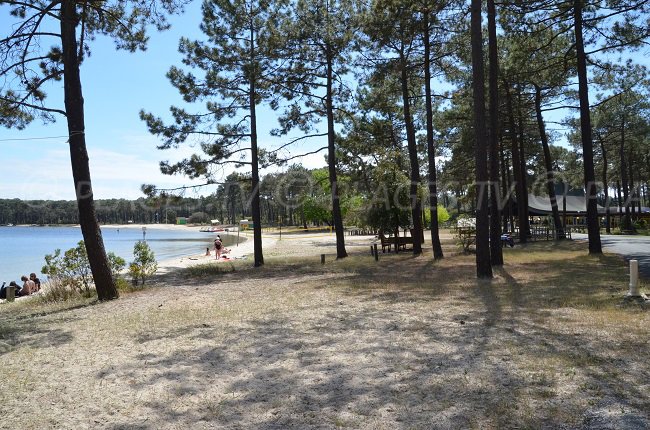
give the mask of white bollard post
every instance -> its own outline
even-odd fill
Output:
[[[638,260],[630,260],[630,278],[629,291],[628,296],[633,297],[640,297],[638,278]]]

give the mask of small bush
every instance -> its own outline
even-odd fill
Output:
[[[457,245],[462,248],[463,253],[467,254],[471,252],[471,246],[475,245],[476,239],[476,230],[471,228],[460,228],[456,230],[455,238]]]
[[[123,277],[119,276],[119,277],[115,278],[115,282],[117,290],[121,293],[126,293],[135,291],[137,288],[134,287],[133,284]]]
[[[623,215],[621,218],[620,223],[620,227],[619,227],[621,231],[632,231],[634,230],[634,226],[631,219],[629,215]]]
[[[61,249],[56,249],[54,254],[49,254],[45,256],[45,264],[41,270],[43,274],[47,274],[50,279],[63,286],[77,291],[84,294],[88,297],[92,294],[90,288],[93,283],[92,275],[90,265],[86,251],[84,241],[79,241],[76,247],[68,250],[61,256]]]
[[[66,301],[79,300],[85,297],[89,297],[89,295],[82,294],[81,292],[74,288],[68,283],[63,282],[58,278],[52,278],[46,282],[44,282],[38,300],[44,303],[48,303]]]
[[[121,277],[121,273],[126,266],[126,262],[123,258],[118,256],[111,252],[108,252],[107,256],[108,258],[108,263],[113,277],[116,282]]]
[[[66,251],[62,254],[60,249],[56,249],[53,254],[47,254],[45,257],[45,264],[41,270],[42,273],[48,275],[50,292],[45,292],[45,296],[49,294],[53,299],[52,300],[46,299],[46,301],[54,301],[67,300],[75,296],[71,292],[88,297],[95,296],[94,281],[84,242],[83,240],[78,242],[77,246]],[[120,278],[120,273],[124,270],[126,263],[124,259],[111,252],[107,254],[108,263],[113,277],[116,283]]]
[[[134,285],[136,285],[140,282],[143,286],[147,278],[151,277],[157,270],[157,262],[153,252],[145,241],[138,241],[134,246],[133,254],[134,256],[134,261],[129,266],[129,273],[133,280]]]

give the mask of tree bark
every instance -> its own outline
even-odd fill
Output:
[[[623,205],[625,214],[628,220],[630,219],[629,192],[629,185],[627,173],[628,173],[625,152],[625,119],[624,115],[621,119],[619,152],[620,162],[620,173],[623,196]],[[625,225],[621,224],[621,229],[629,229],[631,225]]]
[[[489,232],[488,195],[487,184],[489,179],[487,158],[488,152],[485,113],[485,100],[483,54],[483,48],[481,6],[481,0],[471,0],[471,42],[472,76],[475,147],[476,177],[476,267],[478,278],[492,278],[492,269],[490,257]]]
[[[505,82],[506,94],[506,107],[508,114],[509,124],[510,122],[509,132],[511,140],[511,149],[513,172],[515,187],[515,194],[517,205],[517,213],[519,232],[519,239],[520,243],[527,243],[526,224],[526,213],[524,205],[525,201],[524,195],[525,191],[525,184],[522,178],[523,174],[521,167],[520,154],[513,108],[509,84]]]
[[[552,211],[552,215],[557,239],[562,239],[565,237],[562,224],[560,218],[555,190],[554,172],[552,166],[552,162],[548,140],[545,130],[545,124],[543,118],[541,107],[541,88],[535,83],[535,104],[538,127],[543,149],[547,181],[547,191],[549,195]]]
[[[85,136],[84,104],[80,74],[80,68],[76,37],[76,28],[78,21],[76,10],[76,0],[62,0],[60,13],[62,45],[62,52],[64,68],[64,99],[68,129],[71,163],[77,203],[79,214],[79,221],[93,277],[99,300],[111,300],[119,297],[109,266],[101,232],[96,215]]]
[[[433,256],[435,260],[441,259],[444,257],[439,235],[438,214],[437,208],[438,204],[437,189],[437,176],[435,160],[436,148],[434,143],[433,116],[431,87],[430,54],[429,15],[427,10],[424,15],[424,58],[425,88],[427,135],[428,169],[429,182],[428,185],[429,190],[430,212],[431,219],[430,224]]]
[[[611,235],[611,221],[610,200],[609,196],[608,175],[608,166],[607,151],[605,147],[603,139],[599,139],[602,153],[603,155],[603,173],[602,177],[605,196],[606,223],[606,233]]]
[[[332,88],[333,84],[333,61],[330,44],[328,40],[326,51],[327,70],[326,75],[326,109],[328,133],[328,168],[332,200],[332,210],[336,239],[337,259],[346,258],[347,254],[345,246],[342,215],[341,212],[336,167],[335,140],[334,118],[333,111],[333,92]]]
[[[600,237],[600,229],[597,208],[595,175],[593,157],[593,149],[590,114],[586,57],[583,38],[582,24],[582,0],[574,0],[574,19],[575,41],[577,57],[577,67],[579,86],[581,134],[583,150],[584,176],[587,204],[587,226],[589,242],[589,254],[602,254],[602,249]]]
[[[562,208],[563,216],[563,223],[564,229],[566,232],[567,220],[567,211],[566,207],[568,190],[569,186],[565,183],[563,183],[563,210]]]
[[[252,176],[251,181],[253,195],[251,204],[252,208],[253,230],[254,262],[255,268],[264,265],[262,238],[260,203],[260,186],[258,156],[257,126],[256,115],[256,105],[257,101],[256,94],[257,91],[256,86],[257,73],[253,72],[250,80],[249,93],[250,115],[251,161],[251,172]],[[251,67],[255,68],[255,35],[253,29],[253,25],[251,22],[250,41],[250,53]]]
[[[636,219],[636,213],[635,199],[636,191],[634,183],[634,177],[633,160],[632,151],[630,150],[628,154],[629,183],[630,194],[629,195],[630,202],[629,203],[630,208],[630,212],[632,219]]]
[[[519,157],[521,165],[521,177],[523,192],[523,201],[522,210],[524,211],[523,215],[523,224],[525,228],[526,237],[530,237],[530,228],[528,202],[528,176],[526,159],[525,148],[524,144],[525,140],[524,117],[522,111],[521,92],[521,88],[518,86],[517,101],[517,118],[519,142],[519,150],[520,154]]]
[[[503,231],[507,232],[509,231],[508,227],[509,223],[512,229],[512,200],[510,195],[511,185],[511,177],[509,167],[509,165],[505,156],[505,152],[503,146],[503,141],[501,138],[500,143],[501,171],[502,179],[502,196],[508,196],[506,203],[507,207],[503,215]]]
[[[494,0],[487,0],[488,20],[489,78],[489,114],[490,124],[489,131],[490,195],[490,251],[491,263],[494,267],[503,265],[503,255],[501,243],[501,212],[500,203],[501,199],[499,185],[499,153],[498,149],[499,121],[498,115],[499,111],[498,86],[498,59],[496,25],[496,10]]]
[[[422,254],[422,245],[420,241],[423,228],[420,216],[421,210],[421,200],[418,195],[418,187],[421,181],[419,169],[419,164],[417,151],[415,131],[410,108],[408,84],[408,75],[406,58],[402,47],[400,51],[401,86],[403,102],[403,110],[406,129],[410,166],[410,195],[411,213],[415,235],[413,238],[413,253],[415,256]]]

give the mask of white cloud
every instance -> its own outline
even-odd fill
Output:
[[[189,179],[179,176],[168,176],[160,173],[158,162],[154,155],[158,155],[156,150],[152,148],[148,157],[141,156],[148,151],[136,151],[130,152],[96,148],[90,148],[89,153],[91,177],[96,198],[124,198],[131,199],[142,197],[140,186],[144,183],[153,183],[162,187],[177,187],[193,183]],[[59,148],[33,154],[26,158],[11,157],[5,162],[12,168],[4,175],[0,188],[0,196],[4,198],[70,200],[75,198],[71,167],[67,145],[65,149]]]
[[[190,185],[198,185],[203,181],[191,181],[183,176],[171,176],[160,174],[159,165],[160,160],[178,161],[189,156],[198,150],[195,146],[183,145],[179,148],[162,151],[155,148],[159,143],[157,138],[147,133],[134,133],[120,134],[116,132],[102,136],[88,135],[88,146],[91,176],[96,199],[118,198],[135,199],[143,196],[139,188],[143,183],[154,184],[161,188],[172,188]],[[3,160],[6,167],[0,186],[0,198],[18,198],[26,200],[46,199],[55,200],[73,200],[75,196],[68,145],[60,139],[51,143],[33,142],[14,148],[3,147]],[[324,159],[326,150],[294,159],[291,163],[301,164],[307,168],[317,168],[326,166]],[[289,150],[283,151],[282,157],[288,157],[312,151],[319,146],[311,144],[302,144]],[[188,191],[192,195],[204,195],[214,192],[215,186]],[[225,165],[219,175],[221,180],[236,169],[231,165]],[[268,148],[279,147],[278,142],[266,141],[260,144]],[[263,173],[283,169],[272,168]],[[239,170],[246,171],[246,167]]]

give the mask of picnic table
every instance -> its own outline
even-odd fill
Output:
[[[379,231],[379,237],[382,247],[382,251],[384,254],[387,247],[389,252],[390,252],[393,246],[396,246],[396,252],[400,250],[406,250],[408,245],[413,245],[414,241],[414,232],[411,228],[410,232],[412,236],[392,236],[386,237],[383,231]],[[421,232],[420,243],[423,244],[424,242],[424,231]]]

